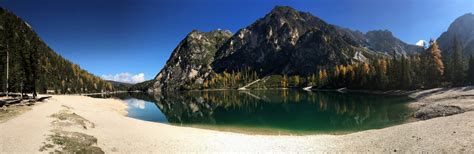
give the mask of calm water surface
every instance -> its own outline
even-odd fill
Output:
[[[142,120],[186,126],[227,131],[257,134],[337,134],[354,132],[363,130],[383,128],[403,123],[408,119],[411,112],[406,105],[412,100],[406,97],[401,97],[352,93],[324,92],[311,92],[295,90],[257,90],[253,91],[197,91],[157,95],[139,94],[141,93],[119,94],[111,96],[94,96],[98,97],[114,97],[125,100],[129,106],[129,116]]]

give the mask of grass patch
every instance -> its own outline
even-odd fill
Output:
[[[52,117],[58,119],[53,121],[53,125],[60,126],[67,126],[78,125],[85,129],[92,128],[96,127],[95,126],[95,124],[84,118],[68,110],[61,110],[61,111],[50,116]]]
[[[100,153],[104,153],[100,147],[94,146],[97,144],[97,140],[98,139],[93,136],[77,132],[55,131],[54,134],[53,134],[48,137],[47,141],[40,149],[41,152],[45,152],[47,151],[57,153]]]

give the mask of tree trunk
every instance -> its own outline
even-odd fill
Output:
[[[6,94],[7,98],[8,96],[9,90],[8,92],[9,84],[9,54],[8,47],[7,45],[6,56],[7,60],[6,61]]]

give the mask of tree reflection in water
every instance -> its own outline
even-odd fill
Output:
[[[224,127],[263,128],[277,130],[300,132],[350,132],[369,129],[380,128],[402,123],[408,118],[411,111],[406,107],[406,103],[410,101],[408,98],[354,93],[320,92],[310,92],[295,90],[270,90],[236,91],[229,90],[227,91],[194,91],[168,94],[154,95],[147,100],[154,103],[164,113],[170,123],[182,125],[205,125],[213,127]]]
[[[166,116],[165,120],[162,119],[156,122],[168,122],[172,124],[182,125],[197,126],[197,125],[215,129],[232,127],[231,128],[239,130],[253,130],[258,129],[266,131],[266,133],[276,132],[305,133],[328,133],[351,132],[363,130],[381,128],[403,123],[409,116],[411,112],[406,105],[411,100],[405,97],[400,97],[354,93],[322,92],[311,92],[295,90],[258,90],[246,91],[225,90],[221,91],[195,91],[152,95],[140,93],[118,94],[111,96],[104,95],[95,97],[114,97],[126,100],[136,99],[145,101],[147,103],[154,103],[159,110],[147,108],[140,110],[135,110],[132,112],[148,112],[145,114],[137,114],[136,118],[147,120],[159,119],[158,116]]]

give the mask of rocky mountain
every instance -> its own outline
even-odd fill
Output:
[[[444,55],[451,53],[453,49],[453,41],[455,37],[458,40],[462,50],[465,57],[467,57],[472,54],[474,54],[474,14],[470,13],[468,13],[458,18],[451,24],[446,32],[442,33],[442,35],[436,40],[439,44],[440,48]]]
[[[232,32],[221,30],[217,30],[209,32],[202,32],[195,30],[186,36],[186,38],[180,42],[171,55],[164,67],[155,78],[155,82],[152,87],[157,90],[168,90],[189,89],[191,84],[196,83],[202,83],[212,72],[212,68],[211,64],[214,60],[215,55],[217,51],[222,45],[225,42],[232,36]]]
[[[6,82],[6,71],[7,53],[8,51],[9,69],[9,92],[18,92],[22,91],[29,92],[35,90],[42,93],[50,92],[61,93],[66,93],[99,92],[107,90],[113,90],[113,85],[93,75],[82,69],[77,65],[65,59],[61,56],[53,51],[34,31],[30,25],[14,14],[2,8],[0,8],[0,80],[0,90],[5,92]]]
[[[155,91],[185,89],[193,89],[192,84],[200,84],[206,79],[212,78],[214,74],[220,74],[224,72],[255,72],[259,77],[282,74],[303,76],[316,73],[321,69],[327,69],[342,64],[349,64],[366,61],[376,57],[384,57],[391,56],[394,50],[399,55],[405,55],[423,49],[405,43],[396,38],[388,31],[372,31],[365,34],[329,24],[309,13],[297,11],[289,7],[277,6],[269,13],[249,26],[241,29],[234,35],[226,31],[213,31],[208,33],[193,31],[176,47],[166,65],[155,78],[153,86],[149,88]]]
[[[232,38],[224,44],[222,48],[218,51],[216,61],[212,64],[217,72],[228,71],[239,71],[243,70],[256,71],[259,75],[282,74],[293,74],[297,73],[304,74],[314,73],[319,67],[326,67],[337,64],[348,63],[361,60],[357,58],[356,53],[360,53],[361,57],[366,57],[374,54],[367,50],[355,46],[346,38],[336,32],[336,27],[325,22],[309,13],[299,12],[289,7],[285,7],[277,6],[268,14],[251,25],[238,31]]]
[[[278,72],[282,74],[299,75],[306,76],[318,72],[319,69],[330,68],[342,64],[349,64],[355,62],[363,62],[368,60],[368,57],[378,56],[376,52],[355,46],[354,46],[343,37],[337,34],[335,27],[328,25],[319,29],[312,29],[299,38],[299,40],[288,58],[288,63],[284,65],[283,70]]]

